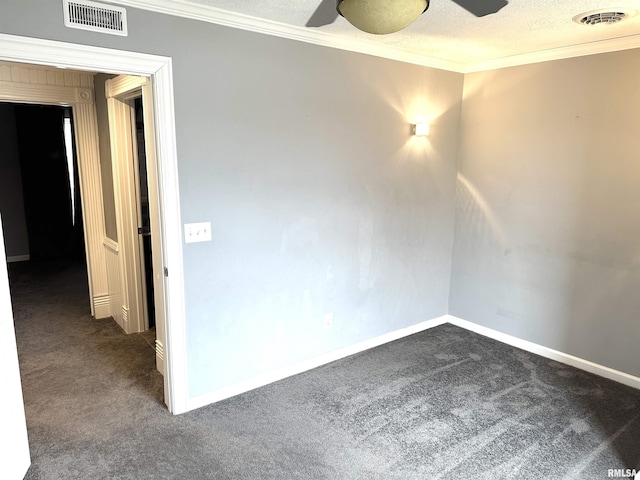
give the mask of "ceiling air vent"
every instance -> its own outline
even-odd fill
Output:
[[[64,12],[64,23],[67,27],[98,32],[124,36],[127,36],[126,10],[123,8],[94,2],[87,0],[63,0]]]
[[[583,13],[574,17],[573,20],[577,23],[585,25],[608,25],[615,24],[633,15],[628,12],[620,10],[615,11],[600,10]]]

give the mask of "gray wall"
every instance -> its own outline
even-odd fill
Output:
[[[8,257],[29,255],[29,247],[23,195],[21,171],[19,156],[14,108],[12,104],[0,103],[0,208],[4,228],[6,255]]]
[[[640,375],[640,143],[640,49],[467,75],[465,79],[455,247],[451,291],[450,312],[465,319],[635,375]]]
[[[128,8],[130,36],[123,38],[63,28],[61,3],[44,0],[3,1],[0,32],[159,54],[173,58],[182,220],[186,222],[212,221],[213,241],[184,247],[189,387],[193,397],[274,369],[447,313],[453,235],[455,182],[463,75],[455,74]],[[432,134],[425,142],[409,138],[409,124],[418,113],[433,119]],[[333,314],[333,327],[324,328],[325,314]]]
[[[116,75],[98,73],[94,76],[94,80],[96,111],[98,131],[101,174],[106,236],[114,241],[118,242],[114,192],[109,122],[107,108],[107,102],[105,94],[105,82]]]

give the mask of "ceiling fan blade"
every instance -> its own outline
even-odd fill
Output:
[[[338,16],[336,0],[322,0],[322,1],[313,14],[309,19],[306,24],[307,27],[319,27],[331,24],[336,20]]]
[[[481,17],[496,13],[509,3],[505,0],[452,0],[457,4],[476,16]]]

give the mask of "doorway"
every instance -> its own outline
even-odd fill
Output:
[[[84,229],[81,207],[80,188],[71,108],[62,106],[0,103],[6,121],[3,142],[15,142],[15,153],[12,148],[4,156],[4,163],[20,167],[12,179],[12,185],[6,185],[6,179],[2,179],[3,190],[11,190],[13,194],[10,199],[8,192],[3,197],[3,204],[13,213],[6,219],[11,224],[6,226],[7,236],[22,238],[27,237],[27,242],[14,242],[8,248],[15,251],[8,253],[9,257],[38,263],[69,262],[84,264],[85,258]],[[16,153],[17,159],[7,158]],[[13,115],[13,125],[8,124]],[[15,140],[9,137],[15,132]]]
[[[0,60],[5,61],[65,68],[79,71],[119,73],[148,76],[154,85],[153,118],[157,133],[154,144],[158,167],[159,202],[163,223],[161,227],[162,261],[160,270],[154,269],[156,278],[160,272],[164,273],[165,293],[164,309],[166,321],[166,336],[163,348],[165,402],[172,413],[182,413],[190,410],[187,384],[184,285],[180,212],[173,98],[172,64],[170,58],[46,40],[8,35],[0,35]],[[95,122],[95,111],[91,112],[91,94],[82,89],[76,89],[75,94],[61,95],[56,102],[72,105],[75,119],[80,118],[89,125]],[[29,94],[31,101],[47,100],[58,91],[51,87],[35,85],[20,85],[20,95]],[[78,147],[80,157],[95,155],[96,146],[87,141],[83,128],[78,135],[79,140]],[[80,160],[81,177],[91,169],[97,169],[99,162],[91,163],[83,167]],[[4,96],[0,91],[0,98],[15,100],[17,95]],[[93,171],[90,178],[99,179],[99,173]],[[94,216],[85,214],[85,222]],[[96,306],[102,307],[105,303],[96,302]],[[90,290],[95,286],[90,282]]]
[[[23,269],[23,279],[32,274],[35,282],[42,273],[49,277],[68,267],[67,263],[73,260],[90,291],[85,293],[83,305],[91,304],[91,315],[97,319],[116,316],[124,310],[119,285],[112,288],[109,277],[119,284],[122,272],[128,270],[129,264],[116,265],[116,270],[109,273],[105,214],[107,210],[103,192],[114,191],[114,185],[104,186],[106,158],[97,156],[97,143],[99,124],[93,84],[94,73],[54,69],[23,64],[0,62],[0,71],[11,70],[12,83],[2,85],[0,99],[12,100],[5,105],[10,115],[4,115],[4,140],[7,130],[12,130],[15,137],[13,151],[11,188],[2,188],[1,204],[3,212],[12,204],[19,204],[21,208],[12,208],[14,215],[7,215],[10,250],[15,248],[10,239],[19,228],[12,224],[21,212],[24,244],[10,260],[33,260],[13,270]],[[132,137],[135,143],[135,110],[132,114]],[[79,150],[74,143],[76,136],[83,148]],[[152,199],[145,194],[145,203],[151,205]],[[40,84],[31,81],[34,77],[43,80]],[[155,349],[155,340],[148,341]],[[1,165],[9,155],[3,155]],[[51,77],[57,85],[49,84]],[[7,198],[7,192],[12,193],[12,198]],[[102,93],[103,101],[106,107],[106,99]],[[75,277],[73,285],[79,285]],[[11,116],[11,125],[6,121]],[[116,138],[118,144],[125,143]]]
[[[145,140],[144,109],[141,95],[133,100],[132,111],[132,127],[134,131],[133,137],[135,141],[134,159],[137,166],[135,172],[137,176],[138,198],[137,206],[138,214],[139,256],[141,260],[142,282],[146,320],[144,325],[155,333],[155,300],[153,284],[154,275],[153,271],[152,238],[148,177],[148,173]]]
[[[81,208],[80,187],[72,114],[69,107],[53,105],[10,103],[0,103],[0,114],[3,130],[2,141],[3,153],[0,163],[4,174],[0,179],[0,206],[5,218],[4,229],[9,262],[8,269],[12,287],[27,283],[37,284],[44,277],[65,273],[72,280],[66,290],[74,290],[77,295],[70,295],[86,310],[88,293],[87,270],[85,261],[84,226]],[[39,292],[42,300],[52,292],[46,289]]]
[[[127,333],[146,332],[151,336],[155,330],[156,365],[159,371],[164,374],[164,359],[166,332],[165,311],[163,301],[166,297],[164,290],[166,271],[163,263],[161,238],[162,224],[159,206],[159,184],[153,109],[154,105],[151,83],[147,77],[139,76],[121,75],[105,80],[104,87],[107,104],[115,202],[115,212],[118,234],[118,247],[117,258],[122,273],[123,307],[127,309],[124,315],[118,321]]]

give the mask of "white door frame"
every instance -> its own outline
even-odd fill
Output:
[[[115,202],[119,244],[122,246],[119,257],[123,291],[123,304],[128,312],[128,318],[123,327],[127,333],[139,332],[148,328],[145,319],[145,302],[142,289],[142,266],[140,260],[137,209],[138,211],[138,186],[135,166],[136,162],[134,150],[136,141],[133,135],[131,123],[132,108],[128,101],[137,96],[141,96],[143,86],[149,83],[145,77],[121,75],[106,82],[105,89],[107,100],[111,146]],[[160,223],[158,218],[153,219],[154,223]],[[150,157],[150,163],[155,163],[154,159]],[[155,254],[163,252],[159,249]],[[164,344],[164,339],[159,340]]]
[[[171,58],[158,56],[12,35],[0,34],[0,60],[90,71],[149,76],[153,85],[154,99],[155,152],[157,162],[161,225],[161,239],[164,256],[164,267],[168,272],[165,282],[165,312],[166,342],[164,354],[164,378],[165,402],[172,413],[177,414],[188,411],[188,388],[186,364],[186,344],[183,266],[180,209],[174,110],[172,66]]]
[[[0,101],[70,106],[73,114],[78,162],[78,169],[82,209],[83,229],[86,257],[91,314],[97,318],[110,317],[109,296],[104,250],[102,243],[104,235],[104,213],[100,174],[96,115],[92,74],[69,70],[58,70],[45,67],[3,61],[0,65]]]
[[[123,274],[124,300],[129,312],[127,327],[141,331],[148,328],[148,317],[146,297],[144,285],[144,262],[142,248],[142,238],[137,231],[140,226],[139,170],[136,145],[137,141],[134,134],[135,111],[132,103],[135,98],[142,98],[144,118],[144,139],[146,152],[147,176],[146,180],[148,187],[154,297],[156,316],[156,364],[159,371],[164,372],[164,346],[166,342],[164,311],[164,280],[162,255],[160,206],[159,202],[157,165],[155,153],[155,134],[153,110],[153,96],[150,80],[140,76],[121,75],[107,81],[105,87],[108,106],[112,155],[112,163],[116,202],[116,214],[122,249],[120,259]]]

